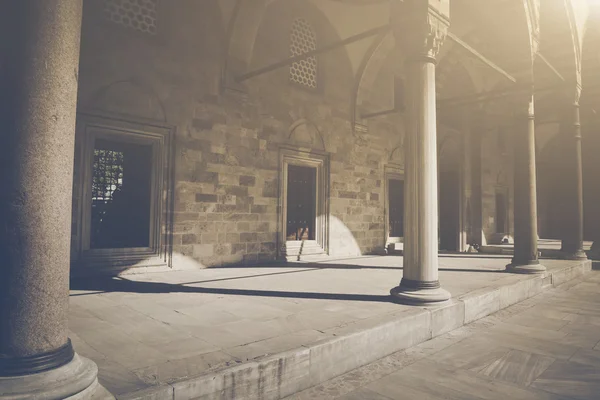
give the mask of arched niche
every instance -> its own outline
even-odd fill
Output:
[[[289,128],[289,132],[288,141],[293,144],[302,147],[304,147],[326,151],[326,148],[324,138],[316,124],[309,120],[304,118],[302,118],[295,121]]]
[[[97,90],[90,98],[83,102],[82,111],[126,115],[149,120],[167,121],[164,104],[150,86],[141,83],[134,79],[129,79],[112,82],[106,85]]]

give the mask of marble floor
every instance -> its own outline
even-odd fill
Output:
[[[389,291],[402,277],[402,256],[376,256],[317,263],[301,263],[278,266],[200,269],[165,272],[148,272],[112,278],[90,278],[73,281],[71,287],[69,324],[71,338],[78,353],[95,361],[99,368],[99,381],[118,397],[223,369],[261,357],[294,349],[334,337],[349,324],[367,324],[387,315],[414,308],[390,302]],[[504,272],[504,268],[511,257],[475,254],[471,255],[444,255],[440,257],[440,282],[455,298],[479,291],[493,290],[526,277]],[[572,315],[566,312],[564,323],[570,326],[557,325],[550,309],[549,316],[543,318],[549,329],[572,329],[579,324],[589,323],[594,315]],[[492,364],[478,365],[492,378],[502,373],[502,365]],[[569,265],[569,261],[543,260],[549,271],[557,270]],[[532,357],[527,359],[527,364],[541,368],[548,363],[548,358]],[[527,357],[519,353],[503,354],[504,364]],[[521,329],[532,329],[524,319],[519,322]],[[568,339],[580,337],[573,333]]]
[[[552,249],[555,250],[559,250],[562,246],[561,240],[555,239],[538,239],[538,250],[548,250]],[[510,249],[514,249],[514,244],[489,244],[488,247],[493,247]],[[586,251],[590,250],[593,243],[592,241],[583,241],[583,249]]]
[[[392,355],[290,397],[289,400],[327,399],[350,400],[377,400],[500,399],[600,399],[600,271],[596,270],[584,276],[446,334]]]

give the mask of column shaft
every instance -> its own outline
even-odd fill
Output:
[[[483,245],[482,240],[482,142],[481,138],[482,132],[474,130],[472,130],[470,135],[471,141],[470,145],[471,147],[471,177],[472,181],[471,202],[471,229],[472,235],[470,239],[470,244],[477,247]]]
[[[438,286],[438,208],[437,159],[436,113],[435,96],[435,64],[430,61],[409,61],[407,67],[408,97],[406,115],[408,119],[405,144],[406,163],[405,168],[405,212],[406,234],[404,246],[404,282],[419,282],[423,285]]]
[[[539,263],[538,254],[537,209],[536,184],[535,136],[534,101],[532,96],[529,101],[528,108],[528,115],[524,129],[517,129],[514,138],[514,223],[515,233],[514,256],[511,264],[506,267],[509,271],[523,273],[537,273],[545,271],[545,267]]]
[[[437,135],[435,59],[445,38],[449,24],[449,13],[450,9],[448,0],[409,0],[402,2],[394,2],[391,13],[392,21],[399,52],[408,55],[405,64],[406,89],[405,104],[405,204],[404,209],[405,231],[403,269],[403,277],[399,285],[391,290],[391,294],[397,301],[410,303],[423,304],[439,303],[450,299],[450,294],[440,287],[438,276],[438,181],[437,154]]]
[[[2,255],[0,287],[0,376],[24,374],[54,368],[72,361],[73,350],[67,336],[73,157],[82,5],[82,0],[22,0],[5,5],[1,22],[10,28],[11,36],[2,38],[3,57],[10,62],[4,62],[0,117],[0,249]]]
[[[566,222],[563,232],[562,249],[565,253],[566,258],[573,259],[586,259],[587,257],[583,249],[583,183],[582,160],[580,112],[579,104],[575,103],[572,107],[571,119],[571,123],[566,126],[570,127],[565,138],[569,154],[566,155],[565,159],[567,167],[567,182],[570,182],[564,194],[566,198],[566,206],[564,210]]]
[[[431,58],[421,57],[410,60],[406,63],[407,87],[406,109],[405,168],[405,207],[404,211],[405,229],[403,271],[403,277],[398,287],[392,289],[391,294],[399,301],[411,303],[425,304],[441,302],[450,299],[450,294],[440,287],[438,276],[438,181],[437,158],[437,129],[435,83],[435,61]]]

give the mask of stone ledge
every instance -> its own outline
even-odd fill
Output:
[[[279,399],[308,388],[398,351],[411,347],[541,293],[548,288],[561,285],[592,270],[592,261],[580,261],[541,275],[516,275],[511,274],[488,287],[476,290],[452,300],[447,304],[433,308],[416,307],[412,309],[370,318],[329,330],[335,336],[312,344],[281,353],[257,358],[252,361],[200,376],[116,397],[125,400],[168,399],[179,400],[190,399],[207,400],[229,398],[243,399],[248,398]]]

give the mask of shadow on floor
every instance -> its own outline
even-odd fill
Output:
[[[402,267],[371,266],[365,266],[346,263],[353,260],[362,261],[362,260],[379,258],[396,257],[400,258],[402,256],[390,254],[390,255],[363,256],[357,257],[345,258],[317,261],[272,261],[249,265],[232,264],[210,267],[212,269],[226,269],[263,268],[290,268],[294,267],[307,268],[323,268],[346,269],[397,269],[401,271]],[[437,255],[441,258],[462,258],[485,259],[491,260],[506,259],[509,263],[512,255],[477,253],[441,252]],[[478,270],[464,270],[476,272]],[[340,263],[334,264],[331,262],[338,262]]]
[[[143,293],[195,293],[214,294],[271,297],[306,299],[340,300],[372,302],[392,302],[391,296],[387,295],[343,294],[331,293],[297,292],[262,290],[211,288],[186,286],[182,284],[177,284],[153,282],[145,282],[133,281],[121,278],[106,278],[87,279],[76,279],[71,281],[71,290],[87,290],[96,292],[91,294],[110,292]],[[76,296],[85,295],[89,293],[84,293],[80,294],[71,294],[71,296]]]
[[[299,270],[268,273],[247,275],[223,278],[188,282],[182,283],[183,284],[193,284],[206,283],[235,280],[278,275],[315,271],[327,269],[379,269],[400,270],[404,267],[384,267],[362,266],[323,264],[301,264],[299,265],[283,265],[279,268],[304,268]],[[505,273],[505,270],[494,270],[472,269],[448,268],[439,268],[438,271],[455,272],[474,272],[497,273]],[[268,266],[266,267],[256,267],[259,268],[275,268]],[[246,267],[238,267],[241,269],[248,268]],[[234,267],[226,267],[231,269]]]
[[[250,268],[256,269],[291,268],[300,268],[304,271],[312,270],[329,269],[358,270],[403,270],[403,266],[376,266],[349,264],[335,264],[328,262],[282,262],[280,263],[275,263],[261,264],[252,266],[232,265],[210,267],[209,269],[238,269],[242,270]],[[453,268],[439,267],[438,271],[461,272],[474,272],[478,273],[482,272],[487,273],[501,273],[505,272],[504,269],[479,269],[457,268]],[[476,258],[498,259],[498,257],[494,258],[490,257],[478,257]],[[283,274],[287,272],[281,272],[279,273],[274,273],[271,275]],[[249,275],[252,276],[262,276],[260,275]],[[222,280],[230,279],[229,277]],[[267,275],[271,274],[263,274]],[[236,279],[240,278],[232,278]]]
[[[348,264],[292,263],[285,263],[278,265],[267,265],[259,268],[299,268],[295,270],[258,274],[246,274],[242,276],[237,276],[188,282],[177,284],[158,282],[147,282],[130,280],[120,277],[73,278],[71,282],[71,289],[91,291],[91,293],[70,294],[73,296],[78,296],[110,292],[145,293],[198,293],[232,295],[310,299],[342,300],[376,302],[391,302],[391,297],[387,295],[383,296],[377,295],[300,292],[291,292],[287,291],[211,288],[188,286],[197,284],[255,278],[260,277],[308,272],[326,269],[342,269],[346,270],[363,269],[377,269],[402,270],[402,267],[366,266]],[[450,272],[505,273],[504,270],[471,269],[449,268],[442,268],[438,270]],[[236,267],[240,269],[246,269],[249,267]],[[235,267],[224,267],[230,269]]]

